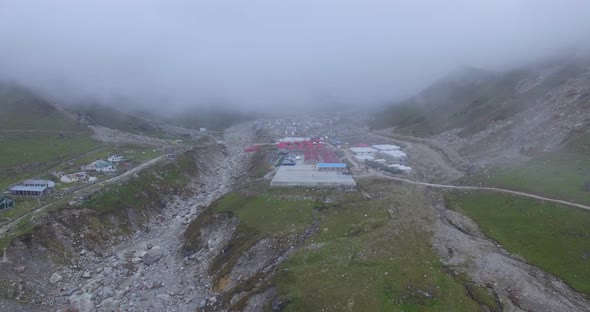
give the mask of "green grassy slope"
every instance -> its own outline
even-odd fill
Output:
[[[176,161],[161,163],[148,170],[141,171],[136,178],[120,185],[114,185],[108,188],[97,196],[85,203],[85,205],[98,211],[103,212],[112,212],[132,207],[138,210],[147,209],[160,209],[163,205],[161,200],[167,196],[182,194],[187,184],[196,173],[197,169],[192,158],[189,155],[185,154],[177,157]]]
[[[463,179],[466,184],[482,184],[523,191],[565,200],[586,204],[590,204],[590,132],[586,133],[580,133],[571,138],[566,145],[556,151],[541,153],[524,163],[504,164],[493,167],[485,172]]]
[[[446,273],[431,246],[431,233],[426,225],[433,220],[432,210],[426,209],[426,199],[420,191],[411,187],[398,185],[394,190],[389,189],[386,197],[369,201],[359,198],[331,204],[319,211],[319,232],[308,239],[307,244],[281,265],[276,281],[280,290],[288,298],[284,311],[319,311],[326,309],[333,311],[480,311],[485,304],[493,311],[498,308],[493,297],[484,289],[474,285],[471,298],[465,282],[457,280]]]
[[[100,147],[100,143],[91,138],[91,132],[87,127],[78,125],[76,121],[63,114],[42,99],[27,91],[18,88],[0,87],[0,145],[2,149],[0,156],[0,187],[4,188],[10,184],[31,176],[35,176],[48,169],[68,159]]]
[[[310,200],[283,200],[274,196],[267,194],[256,196],[245,196],[238,193],[230,193],[215,204],[214,212],[232,212],[238,216],[245,225],[261,233],[270,234],[276,234],[294,232],[301,232],[312,220],[312,212],[315,206],[315,202]]]
[[[85,133],[77,134],[41,133],[16,133],[0,134],[0,145],[2,145],[2,153],[0,153],[0,186],[4,187],[8,184],[18,181],[20,179],[39,174],[43,174],[44,171],[69,159],[92,150],[100,146],[100,144],[92,139],[89,134]]]
[[[317,231],[305,240],[304,244],[276,269],[276,273],[269,283],[277,287],[284,299],[283,311],[319,311],[326,309],[333,311],[498,311],[499,307],[494,297],[485,288],[474,284],[466,278],[449,275],[440,263],[437,255],[432,249],[430,228],[435,216],[421,190],[410,186],[398,185],[393,186],[387,181],[362,181],[364,187],[377,198],[369,201],[357,192],[335,192],[331,190],[311,190],[303,188],[268,189],[266,184],[228,194],[214,204],[188,227],[186,235],[186,246],[193,250],[199,240],[200,227],[210,221],[215,213],[230,213],[240,218],[240,223],[229,245],[219,257],[215,259],[212,272],[221,272],[220,276],[225,276],[239,257],[259,240],[265,237],[290,237],[295,233],[301,233],[317,224]],[[251,290],[255,283],[245,283],[232,290],[231,294]],[[215,283],[223,286],[223,278],[218,278]]]
[[[108,128],[115,129],[125,132],[163,138],[167,137],[166,133],[153,123],[145,119],[112,108],[107,106],[93,104],[95,105],[78,105],[68,108],[73,112],[79,115],[85,115],[87,119],[95,125],[103,126]]]
[[[477,223],[485,234],[502,244],[504,248],[513,253],[519,254],[532,264],[559,277],[580,292],[590,295],[590,211],[565,206],[542,202],[530,199],[495,193],[476,192],[465,195],[456,194],[447,196],[447,202],[450,208],[467,215]]]
[[[88,132],[87,127],[79,125],[76,121],[68,117],[60,112],[43,99],[28,91],[20,88],[0,86],[0,130],[28,130],[51,131]]]
[[[475,284],[464,276],[454,276],[447,273],[432,248],[430,227],[435,217],[421,190],[400,184],[392,188],[389,182],[364,181],[372,194],[388,194],[383,198],[367,200],[358,192],[341,193],[328,190],[308,190],[304,188],[268,189],[263,185],[230,193],[215,203],[187,228],[185,246],[192,252],[199,248],[200,228],[215,219],[214,215],[230,214],[238,217],[240,222],[229,244],[213,263],[211,273],[217,276],[214,283],[223,289],[224,279],[240,256],[261,239],[271,237],[281,244],[289,241],[288,237],[306,232],[317,224],[317,231],[306,239],[302,246],[275,270],[275,274],[264,287],[276,286],[283,297],[281,311],[427,311],[499,311],[499,305],[486,288]],[[245,281],[225,295],[228,301],[235,293],[256,289],[264,276],[255,276],[252,281]],[[243,303],[236,303],[235,309],[243,308]],[[329,197],[329,203],[322,202]]]

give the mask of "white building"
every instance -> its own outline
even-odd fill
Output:
[[[79,172],[65,175],[60,178],[60,181],[64,183],[70,183],[82,181],[86,181],[88,178],[87,173],[83,171],[84,172]]]
[[[124,160],[124,157],[122,156],[116,155],[112,155],[107,158],[107,161],[112,162],[120,162]]]
[[[397,150],[391,150],[387,151],[381,151],[379,154],[385,158],[388,159],[398,161],[407,159],[407,155],[405,152]]]
[[[373,149],[374,148],[380,151],[396,150],[400,150],[401,148],[400,146],[389,144],[379,144],[377,145],[373,145]]]
[[[280,142],[298,142],[309,141],[312,139],[308,137],[286,137],[282,139],[277,140]]]
[[[297,131],[297,127],[287,126],[289,127],[285,127],[285,135],[295,136],[293,135],[295,135]]]
[[[354,158],[361,161],[370,160],[374,160],[374,157],[369,155],[355,155]]]
[[[402,173],[407,174],[411,173],[412,170],[411,167],[402,165],[400,164],[394,164],[387,166],[391,168],[399,169]]]
[[[109,172],[114,172],[117,170],[115,165],[112,163],[108,161],[102,160],[96,160],[90,164],[82,167],[81,169],[85,171]]]

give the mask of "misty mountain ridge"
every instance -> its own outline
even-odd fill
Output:
[[[371,125],[373,129],[391,128],[398,134],[422,137],[436,137],[449,144],[457,145],[458,149],[466,153],[486,154],[492,151],[496,154],[506,154],[508,150],[516,150],[514,154],[527,154],[557,148],[563,145],[574,135],[588,132],[590,113],[590,72],[588,60],[575,59],[560,62],[554,61],[535,64],[500,73],[470,68],[463,68],[439,80],[416,95],[402,102],[391,105],[376,115]]]
[[[197,130],[203,128],[217,130],[222,130],[236,123],[251,119],[252,115],[233,111],[229,108],[223,105],[207,108],[187,108],[181,113],[158,114],[152,111],[130,110],[119,109],[114,106],[88,102],[75,104],[63,104],[45,97],[30,89],[14,85],[0,84],[0,119],[4,128],[10,129],[66,131],[71,130],[88,131],[87,126],[101,126],[129,133],[158,137],[166,137],[165,133],[169,126],[175,126]]]

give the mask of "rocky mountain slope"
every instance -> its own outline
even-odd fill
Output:
[[[529,156],[541,152],[560,148],[571,136],[587,133],[590,128],[590,61],[577,59],[553,61],[529,66],[503,73],[496,73],[475,69],[467,68],[441,80],[414,97],[404,102],[390,107],[376,116],[372,123],[374,129],[394,128],[395,133],[404,135],[435,138],[437,142],[447,145],[463,154],[477,158],[499,159],[509,157]]]

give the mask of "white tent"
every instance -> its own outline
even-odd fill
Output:
[[[408,174],[411,173],[411,167],[398,164],[392,164],[387,167],[394,168],[401,170],[404,174]]]

